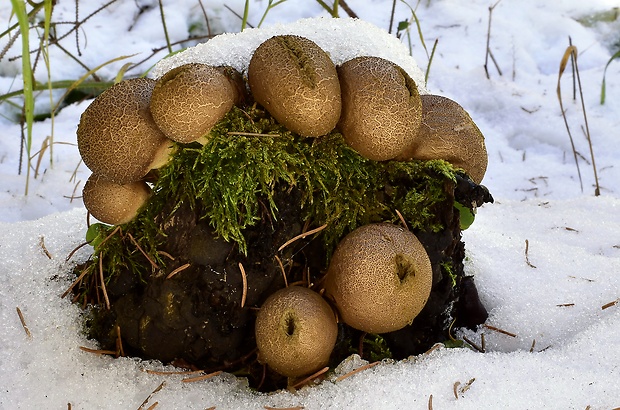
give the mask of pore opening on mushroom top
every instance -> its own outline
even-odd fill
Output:
[[[416,271],[415,261],[410,257],[399,252],[395,257],[395,263],[397,275],[401,283],[405,281],[409,277],[415,277]]]

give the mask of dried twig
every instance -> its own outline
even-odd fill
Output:
[[[42,249],[43,253],[51,260],[53,258],[49,251],[47,250],[45,245],[44,242],[44,238],[42,235],[40,238],[39,244]]]
[[[61,296],[61,298],[63,298],[67,296],[72,290],[84,277],[90,270],[90,267],[86,267],[79,276],[69,287]]]
[[[285,287],[288,287],[288,282],[286,272],[284,268],[283,264],[281,260],[278,256],[279,255],[274,255],[276,260],[278,263],[281,270],[285,285]]]
[[[125,354],[122,342],[121,334],[121,330],[119,325],[117,325],[116,328],[117,340],[116,338],[117,355],[118,355],[124,358]]]
[[[188,375],[193,374],[204,373],[204,370],[186,371],[158,371],[154,370],[146,369],[146,373],[156,375]]]
[[[287,241],[282,245],[278,248],[278,252],[282,251],[285,248],[292,243],[300,239],[302,239],[308,236],[321,231],[327,227],[327,224],[324,224],[324,225],[301,234],[296,236],[293,238]]]
[[[536,340],[534,338],[533,340],[529,351],[531,354],[534,350],[536,344]]]
[[[341,381],[360,372],[373,367],[379,364],[381,362],[377,361],[375,362],[369,363],[356,369],[338,377],[335,382],[337,382]]]
[[[20,308],[16,306],[16,310],[19,317],[21,323],[28,338],[30,338],[33,336],[32,335],[27,325],[26,324],[25,319]]]
[[[395,208],[395,212],[399,218],[401,223],[402,223],[403,227],[407,230],[409,230],[408,226],[406,222],[406,221],[401,213],[396,209]]]
[[[103,269],[103,258],[99,257],[99,269],[101,284],[101,288],[103,293],[107,311],[108,310],[110,310],[110,302],[108,296],[104,278]]]
[[[465,336],[464,335],[463,340],[466,342],[472,347],[476,350],[481,353],[485,353],[485,350],[480,346]]]
[[[525,241],[525,255],[526,263],[529,267],[533,268],[537,268],[536,266],[529,262],[529,241],[527,238]]]
[[[128,236],[131,241],[145,257],[156,270],[159,270],[160,268],[152,259],[142,248],[129,232]]]
[[[115,351],[109,350],[105,350],[93,349],[82,346],[79,346],[79,348],[83,351],[90,353],[92,353],[102,355],[112,355],[114,356],[118,353]]]
[[[458,400],[459,396],[459,394],[461,395],[465,393],[471,386],[475,380],[475,378],[472,378],[460,388],[458,387],[462,384],[459,381],[455,382],[453,386],[453,392],[456,399]]]
[[[484,67],[487,79],[490,79],[490,75],[488,69],[488,61],[490,57],[495,66],[495,67],[501,77],[502,72],[494,57],[490,47],[491,30],[492,14],[494,9],[502,0],[498,0],[497,2],[488,8],[489,12],[488,27],[487,34],[486,51]]]
[[[240,307],[243,308],[245,304],[247,295],[247,278],[245,270],[241,262],[239,262],[238,265],[241,273],[242,279],[243,290],[242,291],[242,297]]]
[[[433,410],[433,397],[432,393],[429,397],[428,404],[428,410]]]

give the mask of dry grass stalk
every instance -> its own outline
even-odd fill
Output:
[[[503,74],[490,48],[491,29],[492,15],[494,9],[502,0],[498,0],[497,2],[488,8],[489,14],[487,34],[486,51],[484,67],[487,79],[490,79],[490,76],[488,68],[488,61],[490,57],[494,65],[500,76]]]
[[[241,262],[239,262],[238,265],[241,273],[242,279],[242,283],[243,287],[242,296],[240,307],[243,308],[245,305],[247,294],[247,278],[245,270]]]
[[[302,239],[308,236],[321,231],[327,227],[327,224],[324,224],[324,225],[301,234],[296,236],[293,238],[287,241],[281,246],[278,248],[278,252],[282,251],[285,248],[292,243],[300,239]]]
[[[216,376],[220,375],[224,371],[220,370],[208,374],[195,377],[187,378],[183,379],[182,382],[195,382],[209,379]]]
[[[182,265],[175,269],[166,276],[166,279],[170,279],[171,278],[182,271],[190,267],[192,265],[189,263],[185,263],[187,264]]]
[[[279,255],[274,255],[275,258],[281,270],[283,278],[285,284],[285,288],[289,286],[285,269],[281,260],[278,256]]]
[[[583,183],[578,162],[577,153],[566,115],[566,111],[563,104],[561,90],[561,79],[569,60],[571,61],[574,69],[574,78],[576,77],[578,86],[585,127],[585,134],[588,142],[594,174],[595,184],[595,196],[600,196],[600,189],[592,144],[585,107],[585,103],[583,93],[577,61],[578,52],[576,47],[570,44],[565,51],[560,63],[557,85],[556,91],[560,106],[561,112],[571,145],[580,183],[581,190],[583,193]]]
[[[525,241],[525,255],[526,263],[529,267],[533,268],[537,268],[536,266],[532,264],[529,260],[529,241],[527,238]]]
[[[138,410],[140,410],[144,408],[152,397],[161,390],[164,386],[166,382],[164,380],[160,385],[153,390],[142,403],[139,407]],[[153,408],[159,403],[155,403],[147,409],[149,409]]]
[[[496,332],[504,334],[511,337],[517,337],[517,335],[513,333],[507,331],[487,324],[485,324],[484,327],[490,330],[496,331]]]
[[[379,364],[381,362],[377,361],[375,362],[369,363],[354,370],[343,375],[338,377],[335,382],[339,382],[347,378],[365,370],[373,367]]]
[[[33,336],[32,335],[27,325],[26,324],[25,319],[20,308],[16,306],[16,310],[23,328],[28,338],[30,338]]]

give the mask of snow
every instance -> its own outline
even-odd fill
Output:
[[[364,364],[353,358],[321,384],[297,391],[260,394],[250,391],[242,380],[225,373],[199,382],[182,382],[186,376],[149,374],[146,370],[178,370],[155,361],[98,356],[79,347],[98,347],[82,333],[82,310],[61,296],[71,283],[70,269],[92,252],[84,246],[67,262],[68,254],[84,240],[87,215],[78,197],[89,171],[80,163],[74,131],[88,101],[65,107],[54,120],[53,167],[46,150],[36,179],[31,177],[28,196],[24,195],[26,175],[17,175],[21,127],[13,121],[18,111],[6,103],[0,104],[0,321],[0,408],[99,408],[103,409],[138,408],[161,383],[165,382],[143,408],[159,403],[158,408],[261,409],[265,406],[317,408],[428,408],[431,399],[433,408],[485,409],[490,408],[608,409],[620,407],[620,304],[612,304],[620,298],[620,178],[618,132],[620,125],[620,61],[611,62],[607,71],[607,103],[598,104],[604,66],[619,45],[620,19],[583,26],[576,19],[611,10],[618,2],[608,0],[539,2],[535,0],[502,1],[494,8],[490,47],[503,75],[490,64],[488,80],[483,69],[489,8],[496,2],[436,0],[421,3],[416,10],[429,52],[435,39],[439,39],[427,86],[430,92],[453,98],[467,109],[485,135],[490,163],[484,182],[497,200],[480,208],[475,222],[464,234],[467,272],[474,275],[481,298],[490,313],[486,328],[456,333],[480,345],[483,333],[487,354],[468,349],[440,348],[405,361],[382,363],[338,382],[336,377]],[[269,35],[289,31],[283,23],[322,15],[322,20],[304,20],[290,30],[314,38],[338,61],[358,53],[394,56],[418,79],[414,59],[424,71],[429,61],[413,26],[411,34],[413,60],[409,58],[406,35],[402,44],[362,22],[342,21],[342,26],[357,24],[358,29],[331,37],[327,15],[314,1],[290,0],[269,12],[262,31],[250,30],[217,38],[194,50],[166,59],[151,72],[153,76],[184,59],[220,59],[244,68],[252,48]],[[94,15],[80,28],[81,60],[91,68],[117,56],[141,53],[128,60],[138,62],[164,43],[157,2],[138,2],[151,7],[138,14],[137,2],[121,1]],[[556,94],[559,63],[570,38],[579,51],[579,69],[602,196],[594,196],[594,177],[588,145],[581,128],[583,116],[579,99],[573,102],[570,70],[561,79],[564,103],[577,150],[584,189],[582,193]],[[171,42],[185,39],[190,24],[200,20],[201,12],[195,0],[164,1]],[[214,30],[238,31],[239,21],[224,5],[242,13],[244,0],[209,2],[208,14]],[[386,30],[392,2],[387,0],[361,0],[349,3],[363,20]],[[7,58],[20,54],[19,40],[0,62],[0,94],[20,88],[20,64]],[[83,68],[57,49],[52,54],[52,78],[57,80],[82,76]],[[50,119],[34,125],[33,153],[52,132]],[[55,18],[60,21],[75,20],[74,1],[57,1]],[[259,22],[267,2],[250,0],[249,22]],[[99,74],[111,80],[126,60],[107,65]],[[79,2],[81,19],[105,2]],[[405,4],[398,1],[395,24],[412,16]],[[0,3],[1,26],[9,26],[10,2]],[[165,50],[130,74],[144,71],[165,55]],[[75,52],[75,33],[64,39],[62,45]],[[20,308],[31,336],[27,336],[15,308]],[[45,69],[38,68],[36,80],[46,82]],[[43,95],[37,106],[41,112],[49,100]],[[509,331],[513,336],[498,332],[493,327]],[[204,48],[200,56],[188,54]]]

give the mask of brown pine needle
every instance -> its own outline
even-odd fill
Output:
[[[302,410],[306,407],[302,406],[288,407],[284,408],[276,407],[264,406],[264,409],[269,410]]]
[[[396,209],[395,208],[395,212],[398,216],[403,226],[406,230],[409,230],[408,226],[402,214]]]
[[[507,335],[511,337],[517,337],[517,335],[515,334],[502,329],[498,328],[497,327],[485,324],[484,327],[490,330],[497,331],[495,332],[501,333]]]
[[[145,370],[147,374],[158,375],[189,375],[193,374],[204,373],[204,371],[202,370],[186,371],[159,371],[147,369]]]
[[[525,241],[525,255],[526,263],[529,267],[533,268],[537,268],[536,266],[532,264],[529,260],[529,241],[527,238]]]
[[[433,410],[433,397],[432,393],[429,397],[428,404],[428,410]]]
[[[28,338],[30,338],[33,336],[32,335],[27,325],[26,324],[24,317],[20,308],[16,306],[16,310],[19,317],[21,323]]]
[[[63,298],[67,296],[72,290],[84,277],[88,272],[90,270],[87,268],[85,268],[80,275],[70,286],[61,296],[61,298]]]
[[[292,243],[300,239],[302,239],[308,236],[321,231],[327,227],[327,224],[325,224],[319,227],[303,233],[287,241],[281,246],[278,248],[278,252],[282,251],[285,248]]]
[[[151,410],[158,406],[158,402],[154,402],[151,406],[149,406],[147,410]]]
[[[39,244],[42,249],[43,253],[51,260],[53,258],[49,251],[46,248],[44,241],[44,237],[42,236],[41,235]]]
[[[381,362],[377,361],[375,362],[369,363],[356,369],[341,376],[339,376],[336,380],[336,382],[339,382],[353,375],[365,370],[373,367],[379,364]]]
[[[117,338],[116,343],[118,355],[119,355],[122,357],[126,356],[125,355],[123,347],[121,335],[121,331],[120,326],[117,325],[116,328]]]
[[[151,398],[163,388],[166,382],[164,380],[162,383],[151,392],[139,407],[138,410],[140,410],[144,408]],[[147,409],[151,409],[158,405],[158,403],[156,402]]]
[[[288,287],[288,282],[286,272],[284,268],[283,264],[281,260],[278,256],[279,255],[274,255],[276,260],[278,263],[282,272],[283,280],[284,278],[285,287]]]
[[[608,303],[602,306],[602,310],[608,309],[609,308],[619,303],[620,302],[620,298]]]
[[[195,382],[209,379],[216,376],[220,375],[224,371],[220,370],[208,374],[195,377],[187,378],[183,379],[182,382]]]
[[[103,258],[99,257],[99,270],[101,283],[101,287],[102,289],[107,310],[110,310],[110,302],[108,297],[104,279],[103,268]]]
[[[82,346],[79,346],[80,349],[86,352],[95,354],[104,355],[111,355],[115,356],[117,353],[117,352],[109,350],[105,350],[93,349]]]
[[[242,296],[240,307],[243,308],[245,304],[247,295],[247,278],[246,273],[242,264],[243,263],[238,263],[242,278],[242,283],[243,287]]]
[[[170,279],[171,278],[182,271],[190,267],[192,265],[189,263],[185,263],[187,264],[182,265],[175,269],[166,276],[166,279]]]
[[[296,390],[316,379],[325,373],[329,370],[329,367],[325,367],[298,382],[292,386],[290,387],[295,390]]]
[[[476,350],[481,353],[485,353],[484,349],[480,346],[465,336],[464,335],[463,340],[466,342],[472,347]]]
[[[129,232],[128,235],[129,238],[132,242],[145,257],[151,264],[155,269],[159,270],[160,268],[152,259],[142,248]]]

